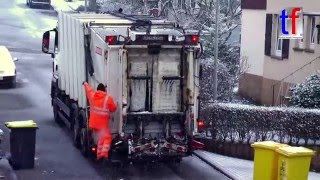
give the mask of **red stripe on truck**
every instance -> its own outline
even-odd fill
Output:
[[[95,50],[96,54],[102,55],[102,49],[100,47],[96,47],[96,52]]]

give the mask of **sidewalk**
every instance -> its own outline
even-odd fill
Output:
[[[13,180],[17,180],[17,178],[7,159],[3,158],[1,159],[0,160],[0,179]]]
[[[8,159],[7,161],[8,154],[1,150],[1,147],[0,149],[0,179],[13,180],[17,180],[17,177],[14,171],[9,163]]]
[[[212,153],[198,150],[193,153],[202,160],[204,161],[211,166],[220,171],[224,174],[230,178],[234,180],[248,180],[253,179],[253,161],[246,160],[229,157]],[[320,173],[318,173],[310,172],[309,175],[308,180],[319,180],[320,178]]]
[[[52,0],[51,5],[55,11],[77,11],[77,9],[81,6],[85,7],[84,6],[85,2],[84,0],[75,0],[72,2],[68,2],[64,0]]]

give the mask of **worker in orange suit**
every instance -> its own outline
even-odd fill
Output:
[[[89,127],[93,132],[93,136],[98,137],[97,150],[97,158],[98,160],[102,158],[108,158],[108,154],[111,145],[112,137],[111,133],[109,129],[109,123],[110,113],[116,111],[117,107],[113,100],[111,96],[107,94],[106,88],[101,82],[97,87],[97,91],[95,91],[87,82],[83,82],[86,94],[90,104],[90,110]]]

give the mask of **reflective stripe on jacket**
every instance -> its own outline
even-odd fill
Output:
[[[110,112],[114,112],[117,108],[114,102],[112,97],[105,92],[101,91],[96,91],[92,89],[88,83],[85,83],[84,85],[87,97],[90,103],[90,112],[89,127],[93,129],[97,129],[98,130],[108,128],[109,124],[109,122]]]

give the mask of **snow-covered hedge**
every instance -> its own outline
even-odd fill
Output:
[[[320,145],[320,110],[314,109],[288,108],[252,106],[248,105],[231,104],[219,103],[206,108],[202,112],[202,118],[209,122],[212,122],[212,135],[215,140],[222,141],[249,143],[258,141],[271,140],[277,141],[294,145]]]
[[[298,107],[311,108],[319,108],[320,106],[320,76],[318,73],[307,78],[306,79],[303,83],[299,84],[298,84],[292,88],[292,96],[290,100],[290,105]]]

